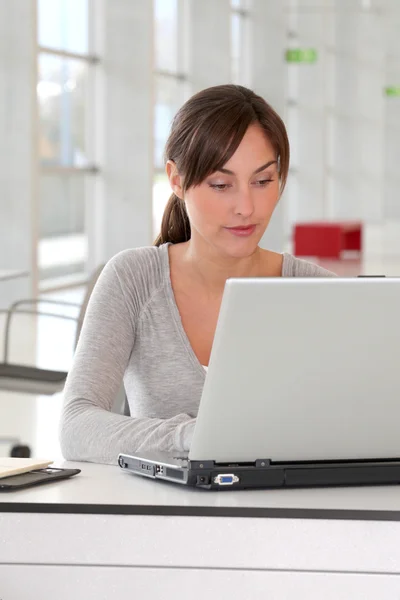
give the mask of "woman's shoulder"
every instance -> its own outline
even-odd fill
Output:
[[[161,247],[151,246],[145,246],[125,249],[114,255],[109,261],[109,263],[113,264],[115,268],[122,269],[128,269],[142,265],[146,265],[153,268],[160,268],[167,250],[166,245],[159,246]]]
[[[122,288],[126,289],[134,287],[136,291],[142,290],[145,296],[151,295],[153,291],[163,286],[167,280],[168,276],[168,250],[166,245],[158,247],[150,246],[127,249],[120,252],[111,258],[106,265],[106,269],[113,271],[118,278]]]
[[[336,274],[316,264],[296,257],[288,253],[284,253],[283,258],[282,277],[337,277]]]

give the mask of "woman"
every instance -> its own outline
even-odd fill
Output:
[[[289,164],[289,145],[284,124],[278,115],[261,97],[241,86],[225,85],[207,89],[194,96],[177,112],[166,148],[166,169],[173,193],[166,207],[160,234],[154,246],[123,251],[109,261],[102,273],[91,297],[73,364],[65,389],[65,403],[61,423],[61,446],[65,458],[116,464],[118,453],[152,449],[184,451],[189,449],[225,284],[228,277],[330,276],[334,275],[310,263],[260,248],[259,244],[286,183]],[[110,413],[123,377],[131,417]]]

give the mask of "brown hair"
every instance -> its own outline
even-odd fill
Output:
[[[285,126],[282,120],[272,107],[261,97],[245,87],[231,84],[212,87],[195,94],[183,105],[175,116],[165,150],[165,161],[172,160],[182,178],[184,191],[201,183],[209,175],[224,166],[235,152],[250,125],[256,123],[260,125],[275,149],[279,167],[280,189],[282,193],[286,183],[289,166],[289,143]],[[190,223],[183,200],[172,194],[165,208],[161,226],[161,231],[154,243],[157,246],[169,242],[173,244],[188,241],[191,236]]]

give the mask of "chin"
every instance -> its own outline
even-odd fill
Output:
[[[249,239],[245,240],[242,240],[238,243],[225,244],[221,247],[219,244],[218,248],[226,255],[230,257],[239,259],[248,258],[254,254],[258,247],[259,240],[254,240]]]

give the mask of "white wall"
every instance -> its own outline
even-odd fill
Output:
[[[400,200],[399,196],[400,184],[400,170],[399,166],[400,154],[400,97],[395,98],[385,97],[384,102],[385,107],[384,130],[384,165],[383,169],[384,177],[384,205],[383,210],[385,219],[392,219],[400,223]],[[386,55],[385,76],[385,86],[400,86],[400,8],[398,0],[386,0],[383,5],[386,10],[384,17]]]
[[[188,59],[190,86],[191,94],[203,89],[211,86],[229,83],[231,79],[230,38],[230,0],[188,0],[189,31],[188,40]]]
[[[284,120],[285,116],[285,99],[287,83],[287,73],[283,60],[287,31],[287,22],[288,18],[284,8],[284,3],[273,0],[253,0],[251,7],[251,30],[249,38],[250,46],[250,73],[249,84],[252,89],[266,100],[278,113]],[[270,224],[262,240],[261,245],[280,252],[285,246],[285,229],[284,225],[285,213],[285,195],[281,200],[276,209]]]
[[[32,253],[32,205],[35,193],[34,137],[35,127],[34,117],[36,88],[35,19],[35,5],[34,1],[14,0],[10,2],[0,2],[0,188],[0,269],[32,271],[33,258]],[[7,302],[13,299],[17,294],[31,295],[30,278],[24,278],[21,288],[21,282],[17,282],[15,291],[8,289]],[[0,281],[0,306],[2,293]]]
[[[101,55],[104,87],[104,147],[103,160],[100,165],[104,180],[104,194],[102,200],[102,214],[99,218],[99,234],[102,241],[102,261],[126,248],[152,244],[152,214],[153,132],[153,77],[152,73],[153,23],[152,2],[139,0],[105,0],[104,5],[104,47]]]
[[[385,42],[384,21],[382,13],[372,6],[369,10],[361,11],[358,0],[351,0],[345,6],[339,5],[336,11],[335,54],[335,100],[333,108],[334,154],[332,181],[332,217],[342,219],[362,219],[369,223],[380,222],[383,217],[383,142],[385,101],[383,93],[385,74]]]

